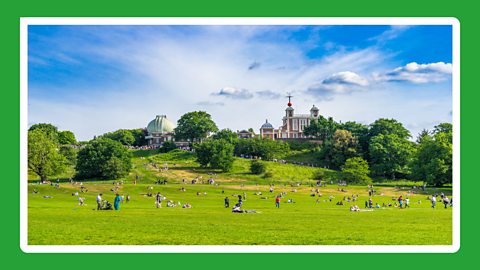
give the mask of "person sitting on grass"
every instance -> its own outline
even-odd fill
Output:
[[[356,205],[354,205],[350,207],[350,211],[355,212],[361,211],[360,210],[360,208]]]
[[[186,203],[181,207],[184,208],[192,208],[192,206],[190,204]]]
[[[78,198],[79,204],[80,206],[84,206],[85,204],[84,205],[85,198],[79,197]]]

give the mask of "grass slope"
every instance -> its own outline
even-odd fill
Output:
[[[334,205],[345,196],[361,195],[357,203],[362,209],[368,196],[366,187],[347,187],[347,192],[340,192],[335,184],[320,188],[321,197],[311,197],[312,189],[309,185],[314,168],[286,164],[268,163],[273,175],[271,179],[265,179],[248,173],[249,160],[237,159],[231,173],[217,173],[214,177],[218,185],[181,184],[182,177],[190,180],[199,176],[207,180],[211,171],[199,168],[191,154],[186,152],[176,152],[157,155],[153,153],[137,152],[133,160],[134,168],[118,192],[131,195],[131,202],[121,204],[121,211],[95,211],[95,196],[102,191],[106,200],[113,201],[112,181],[83,182],[89,191],[80,195],[86,198],[86,206],[79,206],[76,196],[71,195],[80,189],[77,184],[61,183],[59,188],[47,185],[30,184],[28,208],[28,242],[33,245],[116,245],[120,244],[149,245],[214,244],[251,245],[419,245],[448,245],[452,243],[452,208],[444,209],[440,203],[432,210],[425,194],[410,194],[412,208],[402,209],[391,207],[371,211],[353,212],[348,211],[351,202],[341,206]],[[149,186],[153,186],[153,193],[159,191],[170,200],[193,205],[192,209],[167,208],[165,202],[162,209],[155,209],[154,198],[145,196]],[[232,206],[236,201],[235,195],[244,193],[248,196],[242,209],[254,209],[260,212],[255,214],[235,214],[223,207],[223,199],[228,195]],[[373,203],[393,203],[392,198],[401,194],[406,195],[407,191],[390,187],[379,187]],[[287,192],[280,209],[275,208],[274,196],[282,191]],[[170,181],[167,185],[152,185],[157,177],[164,177]],[[160,172],[152,166],[153,161],[160,169],[167,162],[170,170]],[[274,194],[269,192],[269,182],[276,182]],[[289,183],[303,182],[300,187],[291,187]],[[140,182],[134,186],[133,181],[138,173]],[[286,203],[287,199],[293,199],[296,203]],[[186,192],[179,191],[180,187],[186,187]],[[331,202],[327,199],[330,195],[335,197]],[[260,190],[264,195],[253,195]],[[39,194],[32,194],[33,189],[38,190]],[[46,200],[45,194],[53,197]]]

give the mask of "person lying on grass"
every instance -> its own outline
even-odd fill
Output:
[[[232,213],[257,213],[256,210],[243,210],[241,209],[239,204],[236,204],[232,209]]]

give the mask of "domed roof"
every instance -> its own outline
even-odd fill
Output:
[[[268,121],[267,119],[266,121],[261,127],[261,129],[269,128],[273,129],[272,123],[271,125]]]
[[[318,111],[319,110],[314,104],[313,107],[312,106],[311,111]]]
[[[175,127],[173,123],[166,118],[166,115],[157,115],[155,119],[150,122],[147,127],[148,134],[149,133],[163,133],[161,134],[167,133],[171,133],[173,132]]]
[[[287,111],[293,111],[294,109],[293,108],[289,106],[289,107],[286,108]]]

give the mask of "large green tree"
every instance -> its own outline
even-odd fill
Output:
[[[391,134],[395,134],[400,138],[404,139],[408,139],[411,136],[410,133],[401,123],[394,119],[390,119],[380,118],[370,125],[369,133],[369,137],[371,138],[373,137],[381,134],[386,135]]]
[[[384,134],[380,133],[370,139],[369,151],[370,157],[370,165],[373,175],[394,179],[395,179],[399,176],[406,176],[409,172],[408,165],[412,158],[415,150],[413,143],[404,138],[400,137],[396,134]]]
[[[289,153],[290,149],[289,144],[282,141],[277,140],[254,138],[250,139],[243,139],[238,141],[235,146],[235,155],[246,155],[260,157],[265,160],[268,160],[282,158]]]
[[[369,170],[369,166],[367,162],[363,158],[359,157],[354,157],[346,160],[345,164],[342,167],[342,173],[341,173],[343,180],[344,180],[351,184],[367,184],[371,183],[371,179],[369,176],[370,171]]]
[[[66,161],[65,157],[59,153],[59,148],[58,141],[52,137],[52,133],[47,130],[40,128],[36,128],[28,131],[28,168],[40,177],[42,181],[46,181],[48,177],[60,173],[64,170]]]
[[[66,130],[67,131],[62,131],[58,132],[58,140],[61,145],[73,145],[77,144],[77,142],[74,133],[70,131]]]
[[[223,139],[233,145],[235,145],[238,141],[239,140],[238,135],[237,133],[232,131],[229,129],[222,129],[213,135],[212,138],[217,139]]]
[[[319,116],[318,119],[313,119],[311,120],[309,125],[304,128],[303,133],[306,136],[308,136],[324,141],[328,140],[332,138],[335,132],[335,131],[338,127],[338,123],[334,121],[332,117],[326,118],[322,116]]]
[[[418,145],[418,149],[412,163],[412,174],[414,179],[427,182],[432,185],[439,186],[449,183],[452,183],[452,151],[453,147],[452,142],[452,132],[451,125],[445,123],[436,126],[433,135],[424,135],[422,139]]]
[[[124,145],[128,146],[132,145],[135,141],[135,138],[130,130],[122,129],[118,130],[116,130],[116,131],[103,134],[102,137],[111,139],[115,141],[117,141]]]
[[[331,165],[337,168],[344,164],[346,160],[352,157],[355,157],[359,155],[358,150],[359,146],[357,138],[353,136],[351,132],[346,130],[342,130],[338,129],[335,132],[333,137],[331,141],[330,149],[329,147],[330,152],[329,154],[331,158]]]
[[[136,129],[131,129],[130,131],[134,138],[134,142],[131,144],[134,146],[143,146],[147,144],[147,141],[145,140],[145,136],[149,134],[148,133],[146,129],[138,128]]]
[[[177,126],[174,131],[176,140],[188,140],[191,142],[199,142],[205,139],[210,133],[218,131],[218,128],[215,123],[211,118],[211,115],[206,112],[202,111],[196,111],[183,114],[177,123]]]
[[[98,138],[91,141],[83,148],[78,152],[76,168],[77,173],[76,178],[81,179],[86,178],[117,179],[126,176],[129,172],[131,168],[131,156],[127,149],[119,142],[106,138]]]
[[[51,124],[47,123],[40,123],[36,124],[33,124],[29,129],[29,131],[33,131],[39,129],[43,130],[47,136],[54,140],[58,140],[58,128],[55,126]]]
[[[225,172],[230,171],[233,165],[234,158],[233,156],[234,150],[234,146],[227,141],[223,139],[210,139],[200,143],[194,144],[194,148],[197,156],[197,162],[199,162],[202,167],[209,167],[213,169],[220,169]]]
[[[361,146],[356,150],[360,150],[359,154],[361,154],[364,158],[368,159],[368,154],[369,138],[370,140],[369,133],[369,127],[370,126],[359,123],[352,121],[347,121],[349,122],[341,123],[339,124],[338,129],[346,130],[351,132],[353,136],[357,138],[359,146]]]

